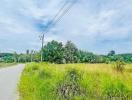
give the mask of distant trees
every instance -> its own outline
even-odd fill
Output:
[[[38,62],[40,61],[40,52],[37,52],[33,50],[30,51],[28,50],[27,49],[26,54],[19,54],[18,57],[18,62],[35,62],[33,61]]]
[[[23,62],[21,63],[28,62],[30,60],[29,56],[26,54],[19,54],[18,61],[19,62]]]
[[[62,42],[58,42],[53,40],[54,41],[49,42],[44,46],[43,51],[43,57],[44,57],[43,61],[54,63],[60,63],[58,64],[65,63],[108,63],[115,62],[120,60],[121,61],[132,63],[132,53],[131,55],[129,54],[124,54],[122,55],[116,54],[114,50],[112,50],[107,54],[109,55],[96,55],[90,52],[84,51],[78,49],[75,44],[70,41],[67,41],[65,45],[62,44]],[[39,58],[37,61],[40,59],[40,54],[39,53],[37,57]],[[36,58],[35,56],[34,60]]]
[[[108,56],[114,56],[115,55],[115,51],[113,50],[111,50],[108,54]]]
[[[25,54],[24,53],[18,54],[16,52],[12,53],[0,53],[0,62],[11,63],[16,62],[14,63],[23,62],[21,63],[28,62],[33,62],[31,61],[39,62],[40,60],[40,52],[37,52],[33,50],[29,51],[31,50],[27,50]]]
[[[43,51],[43,61],[54,63],[62,64],[63,63],[110,63],[120,61],[122,61],[126,63],[132,63],[132,54],[116,54],[114,50],[112,50],[106,55],[96,55],[91,52],[80,50],[77,48],[75,44],[70,41],[67,41],[65,45],[62,44],[62,42],[58,42],[54,40],[50,42],[49,42],[44,46]],[[37,51],[39,52],[32,50],[26,50],[26,52],[21,54],[17,54],[16,52],[12,53],[0,53],[0,62],[32,62],[40,62],[41,60],[41,51]]]
[[[12,58],[14,58],[14,62],[18,62],[18,55],[15,51],[14,53],[14,57]]]
[[[75,44],[70,41],[67,41],[65,45],[63,46],[64,45],[60,42],[54,41],[53,39],[53,41],[46,43],[48,44],[44,46],[43,51],[44,55],[43,53],[44,61],[47,61],[53,63],[102,63],[103,61],[103,57],[101,56],[95,55],[92,53],[80,50],[75,46]]]
[[[14,62],[14,59],[13,54],[9,53],[0,53],[0,62],[4,62],[9,63]]]
[[[80,49],[79,54],[79,61],[82,63],[86,62],[84,63],[88,62],[92,62],[90,63],[94,62],[95,59],[93,54],[89,52],[81,51]]]
[[[32,60],[33,59],[32,61],[38,62],[41,61],[41,53],[39,52],[34,52],[33,56]]]
[[[13,56],[5,56],[2,58],[5,63],[10,63],[14,62],[14,60]]]

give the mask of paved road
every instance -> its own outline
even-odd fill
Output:
[[[17,85],[18,82],[22,71],[24,67],[24,65],[22,64],[18,64],[20,65],[17,65],[10,67],[0,69],[0,100],[18,100]]]

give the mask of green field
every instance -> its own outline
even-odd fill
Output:
[[[17,63],[0,63],[0,68],[2,68],[12,66],[16,64]]]
[[[125,69],[123,73],[119,72],[116,71],[111,64],[56,64],[36,63],[30,63],[32,64],[27,64],[22,74],[19,86],[20,98],[20,100],[132,100],[132,65],[130,64],[125,66]]]

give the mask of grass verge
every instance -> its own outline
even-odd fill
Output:
[[[127,100],[132,99],[132,74],[131,69],[132,71],[132,65],[128,65],[127,64],[126,69],[123,73],[119,73],[114,70],[111,65],[103,64],[64,64],[60,65],[56,64],[36,63],[30,63],[32,64],[27,64],[22,74],[19,86],[20,98],[20,100],[110,100]]]
[[[11,66],[16,65],[16,63],[0,63],[0,68],[3,68]]]

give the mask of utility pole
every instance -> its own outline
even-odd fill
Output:
[[[42,36],[40,36],[41,44],[41,63],[43,60],[43,53],[44,41],[44,35],[46,34],[42,34]]]

